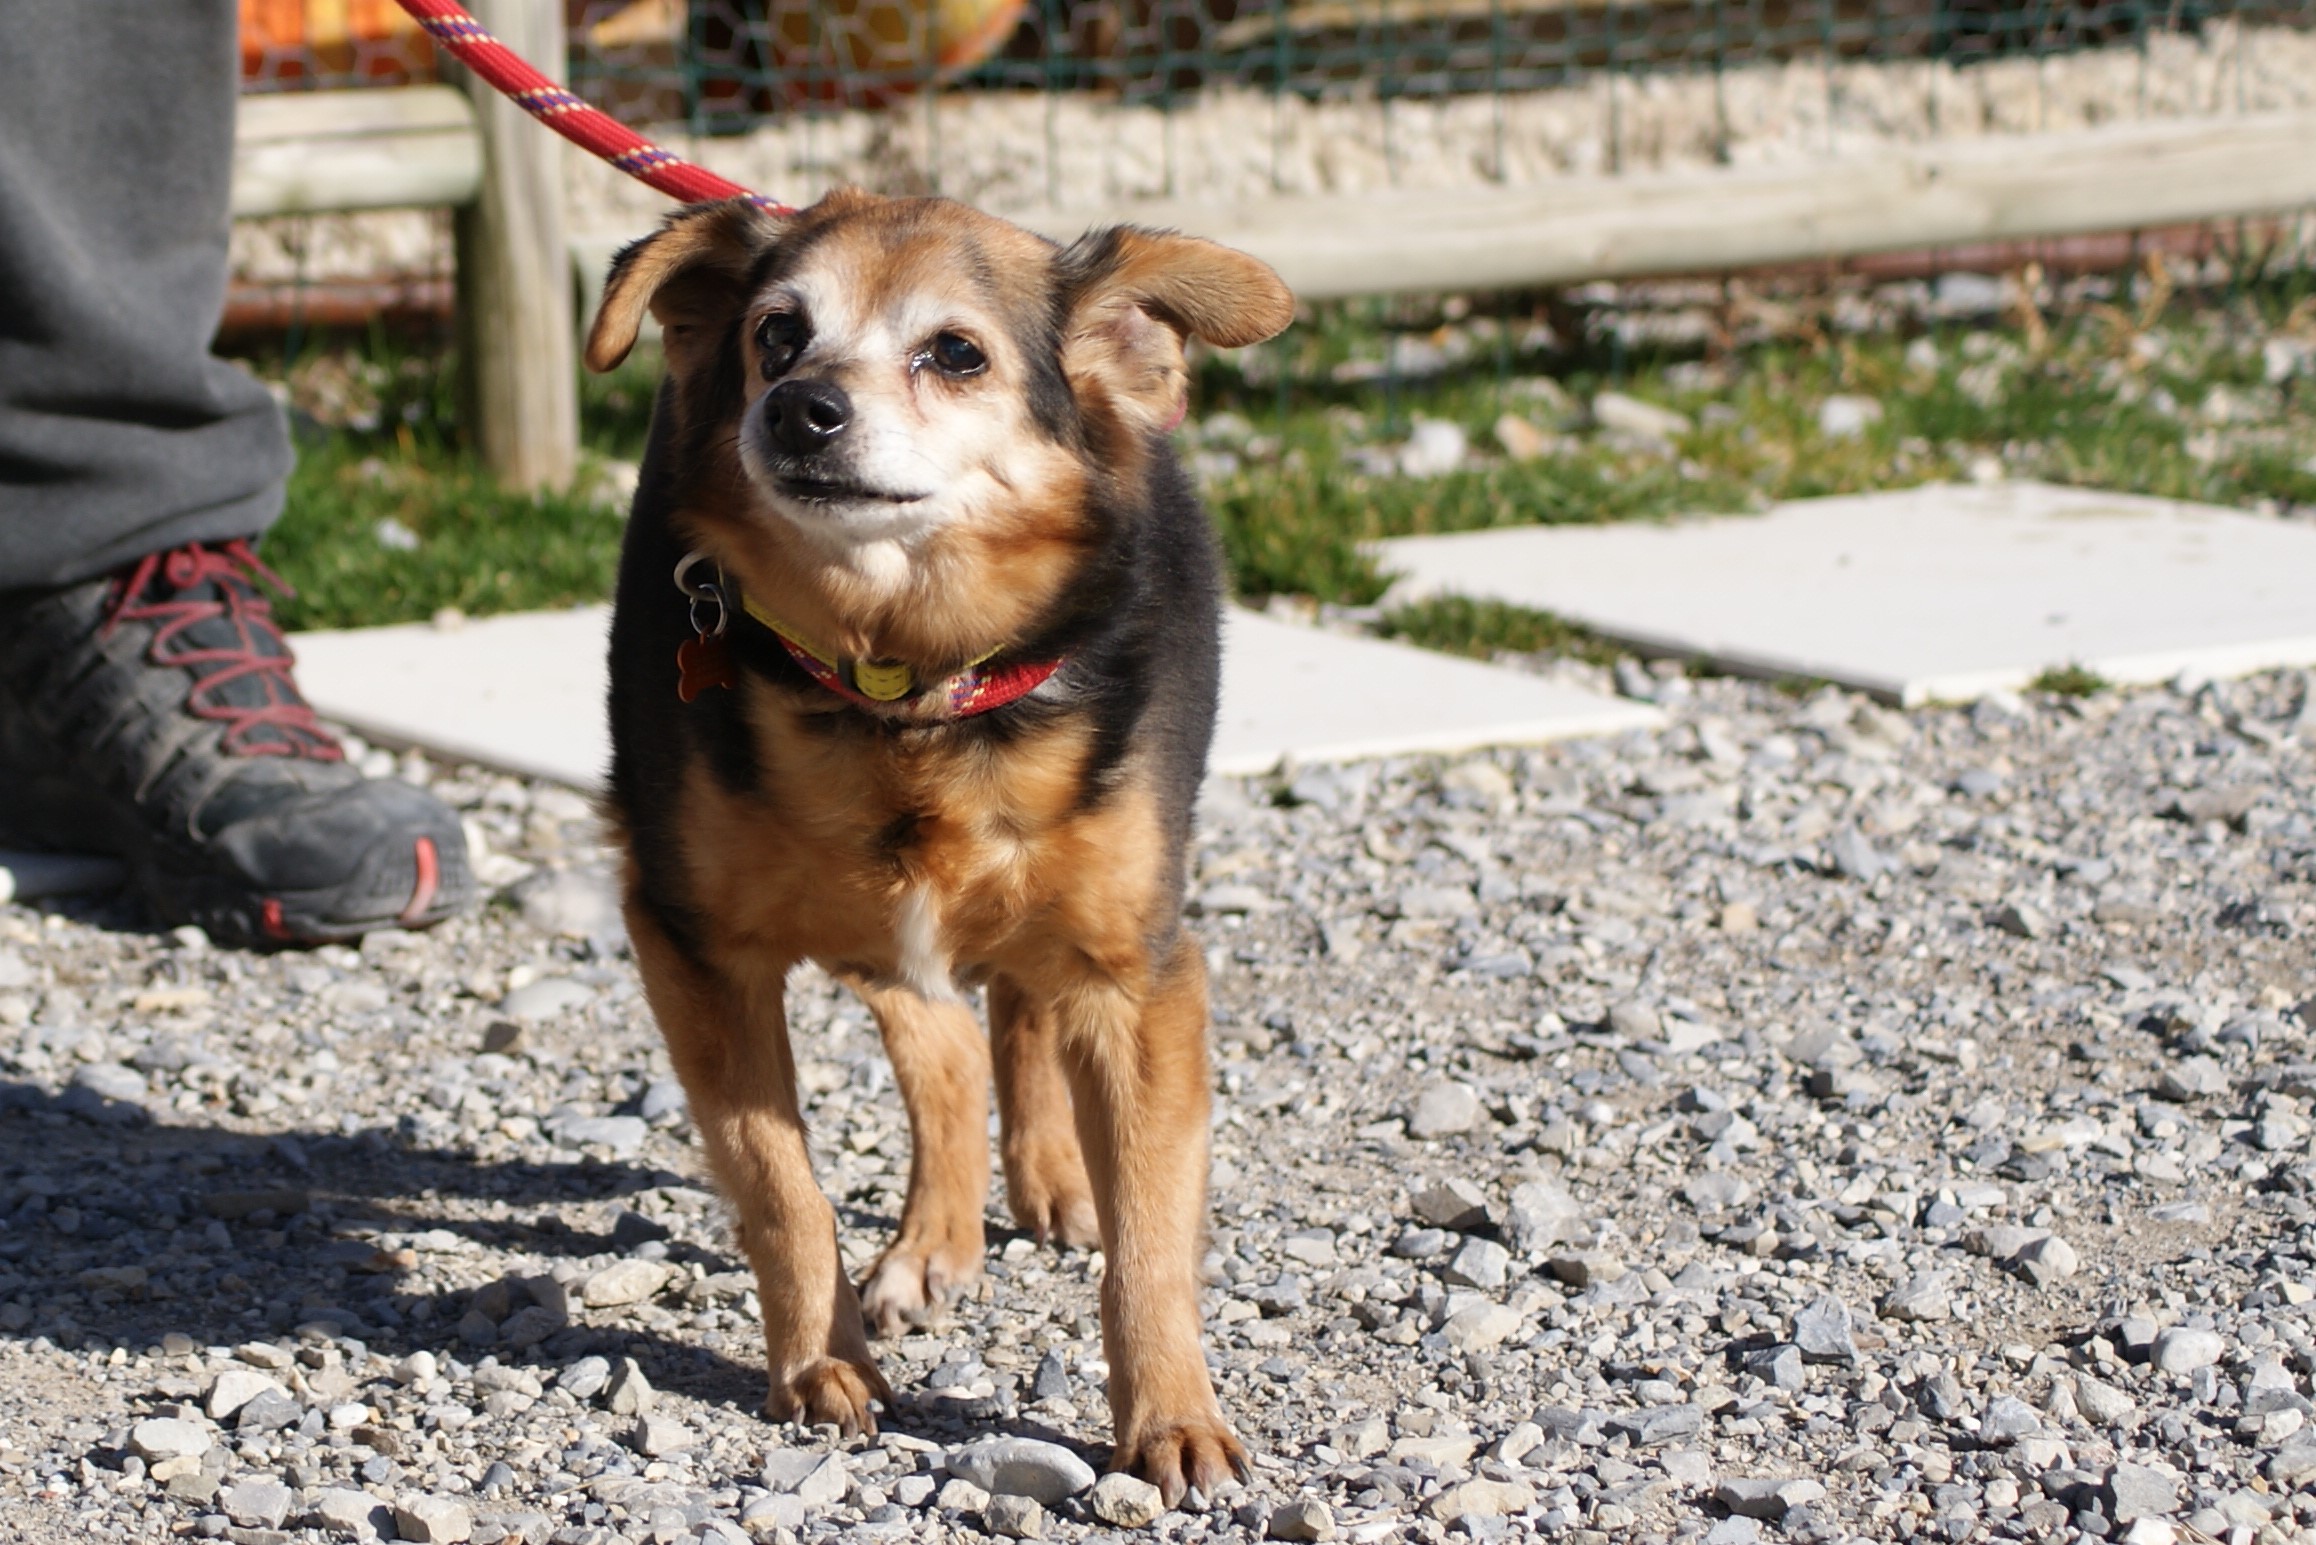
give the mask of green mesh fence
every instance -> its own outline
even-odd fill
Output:
[[[1175,104],[1214,87],[1382,101],[1512,93],[1567,86],[1603,76],[1643,77],[1795,60],[1968,62],[2138,45],[2163,34],[2197,35],[2217,23],[2316,27],[2316,0],[1727,0],[1289,0],[1265,5],[1234,0],[1028,0],[985,58],[943,68],[935,57],[950,28],[893,0],[573,0],[573,75],[597,104],[635,122],[681,122],[708,132],[745,129],[770,116],[886,104],[936,85],[969,91],[1098,92],[1119,101]]]

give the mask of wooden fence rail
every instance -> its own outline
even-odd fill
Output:
[[[578,428],[572,259],[564,217],[563,142],[478,79],[458,88],[438,86],[245,97],[238,121],[232,208],[237,217],[343,212],[396,207],[452,207],[456,212],[456,253],[464,402],[484,465],[503,483],[523,490],[564,486],[577,470]],[[560,59],[565,49],[561,0],[471,0],[469,8],[490,31],[530,58]]]
[[[1115,220],[1167,225],[1209,236],[1266,258],[1305,298],[1498,288],[1838,260],[1882,253],[2122,231],[2316,208],[2316,111],[2120,123],[2096,130],[1934,141],[1873,156],[1706,172],[1579,178],[1485,189],[1150,204],[1026,215],[1021,222],[1060,240]],[[576,457],[574,261],[590,295],[612,248],[643,231],[565,234],[559,140],[479,84],[469,93],[434,87],[256,98],[244,102],[234,192],[235,214],[256,216],[415,205],[459,208],[458,285],[478,443],[494,472],[523,487],[567,481]],[[560,0],[491,0],[474,8],[492,29],[537,58],[561,58]],[[815,189],[768,190],[802,200]]]

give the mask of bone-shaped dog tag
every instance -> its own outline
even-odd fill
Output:
[[[730,688],[737,684],[727,639],[719,636],[696,637],[679,645],[676,658],[679,672],[678,697],[688,704],[705,691],[714,688]]]

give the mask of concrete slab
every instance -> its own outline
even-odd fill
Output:
[[[1212,765],[1221,773],[1260,773],[1289,757],[1307,762],[1465,749],[1625,731],[1657,722],[1655,710],[1483,664],[1280,622],[1233,608],[1226,622],[1223,703]],[[598,787],[609,760],[604,720],[606,607],[475,620],[449,632],[424,624],[296,636],[300,681],[320,711],[383,744],[421,746],[454,758],[585,788]]]
[[[2077,663],[2117,683],[2161,682],[2187,670],[2220,677],[2316,661],[2316,529],[2213,507],[2025,482],[1793,501],[1758,517],[1721,517],[1664,524],[1511,529],[1380,543],[1384,568],[1401,576],[1393,600],[1453,592],[1548,610],[1645,651],[1697,658],[1750,674],[1825,678],[1903,704],[1968,699],[2025,685],[2047,668]]]
[[[1226,610],[1222,699],[1211,765],[1220,774],[1265,773],[1286,758],[1312,763],[1414,753],[1440,753],[1624,732],[1661,722],[1656,711],[1641,704],[1560,685],[1524,673],[1388,642],[1320,631],[1233,608]]]
[[[471,620],[446,630],[428,623],[294,635],[299,684],[322,714],[386,745],[412,746],[516,774],[590,789],[600,786],[610,764],[606,725],[608,609],[607,605]]]

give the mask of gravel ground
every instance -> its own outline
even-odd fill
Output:
[[[1089,1486],[1106,1432],[1092,1262],[994,1227],[986,1283],[952,1314],[881,1350],[901,1402],[883,1437],[849,1445],[762,1423],[755,1307],[623,951],[585,805],[565,791],[406,763],[471,812],[497,902],[432,934],[276,957],[222,953],[98,905],[0,910],[0,1514],[17,1540],[366,1537],[541,1542],[1020,1537],[1674,1540],[2293,1540],[2316,1525],[2316,1224],[2309,1102],[2316,1097],[2316,707],[2308,675],[1899,715],[1848,696],[1657,675],[1627,663],[1620,684],[1672,710],[1664,732],[1454,761],[1386,761],[1212,789],[1190,907],[1215,969],[1219,1083],[1207,1332],[1226,1404],[1258,1456],[1251,1486],[1149,1524],[1134,1485]],[[819,1161],[857,1268],[894,1221],[906,1171],[905,1126],[864,1012],[818,976],[791,991]]]

